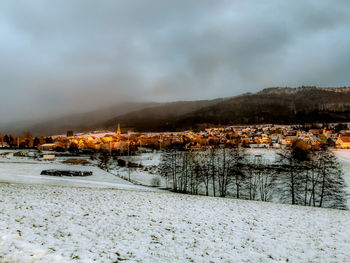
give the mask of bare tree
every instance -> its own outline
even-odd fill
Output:
[[[220,197],[225,197],[227,192],[227,186],[229,182],[228,169],[226,153],[226,149],[225,148],[223,149],[215,151],[218,153],[217,156],[217,178],[219,189],[219,193]]]
[[[318,176],[319,180],[317,181],[318,191],[314,190],[314,196],[317,192],[318,196],[318,207],[327,207],[344,209],[346,208],[345,195],[345,185],[343,177],[343,173],[341,168],[334,153],[328,150],[323,150],[316,154]],[[314,205],[316,201],[314,197]]]
[[[210,149],[210,155],[209,153],[210,163],[209,162],[211,178],[212,183],[213,195],[215,198],[216,194],[216,177],[217,169],[215,165],[216,153],[214,149]]]
[[[298,142],[292,150],[279,153],[280,160],[276,163],[269,163],[260,156],[253,162],[249,161],[244,151],[240,149],[211,149],[201,152],[182,151],[172,150],[163,152],[159,168],[160,175],[165,177],[167,182],[174,191],[192,194],[204,193],[210,195],[224,197],[232,194],[237,198],[266,201],[275,200],[295,204],[324,207],[345,208],[344,182],[340,165],[332,152],[325,150],[311,153],[304,143]]]
[[[211,177],[210,176],[210,158],[209,153],[207,150],[206,152],[197,154],[197,160],[201,165],[201,171],[200,169],[201,175],[201,180],[203,183],[205,187],[205,193],[207,197],[209,194],[209,186]]]
[[[292,204],[301,204],[300,200],[301,192],[301,181],[302,183],[301,177],[300,168],[298,161],[294,157],[291,151],[287,151],[283,153],[279,153],[280,160],[279,161],[280,166],[279,169],[279,175],[277,179],[277,183],[276,188],[277,192],[279,192],[282,200],[282,202],[289,202]]]
[[[104,151],[100,153],[98,157],[98,161],[99,161],[98,165],[101,169],[108,170],[110,163],[111,157],[110,153]]]
[[[246,173],[244,169],[247,165],[247,161],[244,149],[232,148],[234,149],[230,149],[229,154],[229,162],[228,166],[229,174],[230,181],[234,181],[235,192],[236,194],[235,193],[236,198],[240,198],[241,187],[242,187],[246,179]]]
[[[169,187],[170,183],[170,179],[172,176],[173,171],[172,170],[172,159],[171,152],[169,151],[165,151],[161,154],[161,158],[160,163],[158,169],[160,175],[165,178],[166,182],[166,187]]]

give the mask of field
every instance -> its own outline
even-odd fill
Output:
[[[98,168],[98,167],[91,165],[87,166],[81,165],[71,165],[63,163],[66,159],[66,158],[59,159],[52,162],[49,162],[34,160],[27,158],[22,158],[14,157],[9,154],[5,158],[0,156],[0,182],[31,184],[59,185],[62,186],[91,187],[98,188],[139,189],[146,190],[150,189],[140,186],[136,186],[129,182]],[[69,177],[53,177],[40,175],[41,171],[45,169],[59,169],[68,170],[72,169],[86,171],[92,171],[94,175],[86,177],[77,177],[73,178]]]
[[[295,206],[208,197],[202,197],[160,192],[81,188],[40,185],[0,184],[0,192],[0,231],[1,235],[0,254],[4,262],[88,262],[117,262],[121,261],[138,262],[350,262],[350,211],[345,211]]]
[[[177,194],[149,187],[133,185],[119,177],[93,166],[63,164],[61,160],[46,162],[14,157],[10,155],[0,157],[0,262],[350,262],[350,211],[296,206],[259,202]],[[92,170],[95,175],[81,178],[40,176],[41,170],[50,168]],[[349,172],[350,158],[347,151],[336,151],[337,155],[344,168],[346,181],[349,187]],[[159,160],[159,155],[146,154],[134,160],[141,163],[144,167],[156,165]],[[145,171],[139,170],[133,173],[133,179],[141,181],[147,185],[155,174],[149,174]],[[123,168],[113,172],[126,174],[127,170]],[[270,151],[268,155],[273,162],[273,156]]]

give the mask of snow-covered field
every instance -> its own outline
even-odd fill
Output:
[[[94,166],[68,165],[57,163],[15,163],[0,163],[0,182],[35,184],[57,185],[82,187],[100,187],[107,188],[130,189],[137,189],[148,190],[148,188],[133,185],[127,181],[104,171]],[[94,175],[85,177],[73,177],[65,176],[59,177],[40,175],[41,171],[45,169],[54,169],[92,171]]]
[[[0,184],[0,261],[5,262],[52,262],[241,262],[350,262],[350,211],[335,210],[228,199],[184,195],[162,192],[153,192],[107,189],[80,188],[42,185]]]
[[[346,189],[347,195],[347,205],[350,210],[350,150],[334,150],[335,155],[337,156],[339,161],[342,166],[342,167],[344,174],[344,180],[347,187]]]
[[[350,150],[334,150],[334,152],[337,157],[343,168],[345,182],[346,182],[349,188],[349,194],[350,192]]]
[[[238,200],[176,194],[151,188],[134,185],[95,166],[67,165],[58,160],[54,162],[43,162],[9,155],[0,156],[0,262],[192,262],[350,262],[350,211],[344,211]],[[152,178],[157,176],[151,168],[159,163],[159,154],[148,153],[136,157],[131,161],[142,164],[144,168],[132,171],[132,178],[145,184],[150,184]],[[93,171],[93,176],[75,178],[69,177],[54,177],[39,175],[43,169],[73,169]],[[350,151],[337,150],[336,154],[344,168],[346,182],[350,194]],[[264,150],[254,151],[250,154],[261,154],[274,162],[274,152]],[[125,175],[128,169],[122,168],[113,171]]]
[[[32,184],[60,185],[63,186],[90,187],[127,189],[154,190],[146,187],[137,186],[112,174],[100,169],[95,165],[76,165],[64,164],[61,162],[70,158],[58,158],[54,161],[42,161],[24,157],[13,157],[13,151],[1,151],[0,149],[0,182]],[[88,171],[92,171],[94,175],[86,177],[71,177],[67,176],[59,177],[40,175],[41,171],[47,169],[75,170]],[[4,153],[8,153],[9,152],[11,153],[5,155]]]
[[[153,186],[153,179],[157,178],[160,182],[160,186],[167,187],[166,182],[158,173],[158,166],[160,162],[161,157],[161,153],[157,152],[152,153],[144,153],[140,155],[136,156],[125,157],[124,160],[129,160],[134,163],[142,166],[142,168],[132,168],[130,171],[130,178],[134,181],[147,186]],[[109,170],[114,174],[120,175],[124,178],[129,178],[129,171],[127,167],[122,167],[114,166]]]

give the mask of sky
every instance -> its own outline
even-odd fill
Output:
[[[92,110],[126,101],[163,101],[209,99],[236,95],[247,92],[255,92],[267,87],[312,85],[321,86],[350,86],[350,3],[346,0],[299,1],[261,0],[250,1],[200,0],[196,1],[180,0],[102,0],[98,1],[86,0],[17,0],[1,0],[0,5],[0,123],[37,118]]]

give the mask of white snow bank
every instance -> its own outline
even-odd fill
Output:
[[[102,170],[97,167],[93,166],[69,165],[57,163],[48,163],[50,164],[42,163],[0,163],[0,182],[32,184],[62,185],[63,186],[96,187],[109,188],[128,189],[151,190],[156,190],[140,186],[136,186],[129,182],[107,172]],[[45,169],[54,169],[73,170],[92,171],[94,175],[85,177],[68,177],[70,176],[57,177],[44,175],[40,175],[41,171]]]
[[[32,262],[116,262],[124,260],[128,262],[313,262],[350,262],[350,211],[345,211],[247,201],[156,192],[129,191],[105,189],[79,188],[39,185],[0,184],[0,257],[3,261]]]

